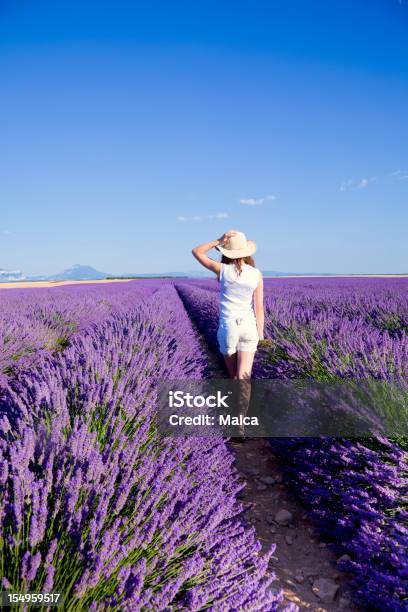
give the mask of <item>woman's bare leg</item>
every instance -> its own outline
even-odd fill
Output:
[[[241,380],[246,380],[251,379],[251,376],[255,352],[243,351],[238,351],[237,364],[237,378]]]
[[[225,362],[228,372],[230,378],[232,379],[236,379],[237,377],[237,353],[235,353],[231,355],[224,355],[224,358]]]
[[[239,382],[238,399],[238,414],[243,417],[246,417],[248,412],[251,395],[251,376],[253,363],[255,354],[254,352],[238,351],[237,364],[237,378]],[[239,435],[244,436],[245,434],[245,427],[240,427]]]

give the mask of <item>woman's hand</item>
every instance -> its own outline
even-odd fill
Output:
[[[233,236],[237,234],[238,233],[234,230],[230,230],[226,232],[218,239],[221,246],[225,244],[228,243],[229,239]]]
[[[205,254],[210,250],[228,242],[231,237],[237,233],[235,230],[229,230],[222,235],[219,239],[206,243],[200,245],[192,249],[192,254],[203,266],[217,274],[219,276],[221,268],[221,263],[213,260]]]

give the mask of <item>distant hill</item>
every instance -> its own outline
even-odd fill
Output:
[[[109,275],[106,273],[99,271],[92,267],[87,265],[75,264],[75,265],[57,274],[52,275],[47,277],[48,280],[99,280],[107,278]]]

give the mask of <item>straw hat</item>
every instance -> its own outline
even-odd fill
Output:
[[[233,259],[241,258],[249,256],[255,253],[256,249],[256,245],[252,240],[247,240],[245,235],[241,232],[237,232],[232,236],[231,236],[224,246],[217,246],[216,248],[224,255],[228,258]]]

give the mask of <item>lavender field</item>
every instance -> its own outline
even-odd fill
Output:
[[[156,379],[197,379],[210,376],[210,352],[215,353],[218,310],[216,281],[145,280],[123,284],[79,285],[48,289],[13,289],[0,292],[0,514],[2,557],[1,574],[3,591],[59,591],[65,594],[64,610],[294,610],[273,587],[274,575],[268,563],[274,548],[262,556],[253,526],[249,525],[239,498],[241,486],[230,449],[225,439],[162,439],[155,430]],[[343,560],[340,567],[349,573],[356,605],[362,610],[407,610],[408,541],[407,476],[408,444],[405,438],[335,439],[288,438],[270,440],[271,452],[280,459],[281,471],[323,538]],[[336,381],[343,378],[405,379],[408,372],[408,283],[406,279],[372,279],[271,279],[266,281],[266,334],[269,341],[257,354],[253,375],[257,378],[309,378]]]

